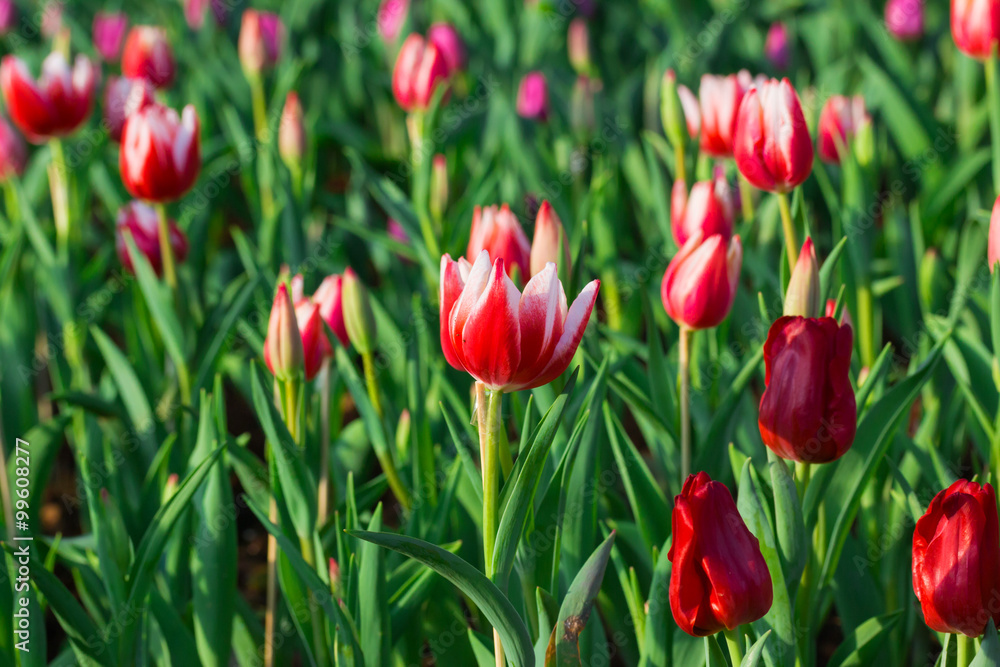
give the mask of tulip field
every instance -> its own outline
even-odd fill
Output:
[[[995,487],[1000,470],[1000,176],[1000,0],[124,0],[0,0],[0,666],[537,667],[1000,667],[1000,527]]]

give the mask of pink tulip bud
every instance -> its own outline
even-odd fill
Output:
[[[994,204],[991,215],[988,239],[988,260],[991,273],[993,272],[998,261],[1000,261],[1000,197],[999,195]]]
[[[517,96],[517,112],[521,117],[531,120],[537,120],[543,122],[547,120],[549,108],[547,82],[543,73],[536,71],[527,73],[521,80]]]
[[[174,78],[176,68],[172,49],[163,28],[151,26],[135,26],[130,31],[126,41],[122,58],[122,74],[129,78],[143,78],[149,81],[154,87],[162,89],[170,86]]]
[[[395,42],[407,18],[409,6],[409,0],[382,0],[376,18],[378,32],[384,42],[388,44]]]
[[[41,11],[41,31],[43,36],[49,39],[53,38],[60,32],[63,27],[63,20],[64,2],[61,0],[55,0],[50,2],[46,2]]]
[[[839,163],[842,157],[841,150],[846,150],[850,142],[863,122],[869,118],[865,105],[864,100],[860,95],[850,98],[840,95],[834,95],[827,100],[821,112],[817,128],[819,136],[818,149],[819,155],[822,160],[829,163]]]
[[[296,92],[292,91],[288,93],[282,113],[278,134],[279,155],[290,169],[298,169],[306,149],[306,140],[302,106]]]
[[[742,248],[739,235],[735,236],[727,243],[722,235],[715,235],[705,239],[700,232],[688,240],[668,266],[661,285],[661,298],[667,314],[680,326],[695,330],[715,327],[723,321],[730,311],[735,297],[742,261]]]
[[[426,41],[419,34],[411,34],[404,42],[397,57],[393,72],[392,83],[394,96],[400,107],[407,111],[423,111],[428,108],[438,85],[445,82],[449,74],[448,64],[441,53],[435,45]]]
[[[263,353],[265,363],[278,381],[285,381],[293,379],[304,365],[304,354],[302,340],[297,323],[297,317],[285,284],[280,283],[272,306]]]
[[[813,160],[812,143],[797,94],[786,78],[780,81],[772,79],[761,87],[750,89],[740,105],[735,135],[734,150],[737,166],[745,178],[758,189],[774,192],[787,192],[803,182],[811,172]]]
[[[13,176],[19,176],[23,173],[27,159],[27,149],[23,139],[1,115],[0,118],[0,183]]]
[[[783,315],[796,315],[806,317],[815,317],[819,308],[820,296],[819,265],[817,259],[814,245],[810,237],[807,237],[790,278],[784,303]]]
[[[465,68],[466,59],[466,50],[464,42],[455,28],[450,23],[436,23],[430,27],[427,33],[427,42],[435,46],[442,56],[447,66],[449,76]]]
[[[766,38],[764,48],[765,55],[775,68],[779,70],[784,70],[788,68],[790,55],[788,33],[787,28],[784,23],[779,21],[772,24],[769,29]]]
[[[951,26],[953,38],[958,48],[967,55],[982,60],[990,57],[1000,38],[1000,3],[993,0],[951,0]]]
[[[545,200],[540,204],[535,221],[535,229],[530,252],[530,268],[532,277],[542,271],[548,263],[556,264],[563,271],[563,275],[569,275],[571,271],[571,260],[569,242],[564,228],[558,216],[549,201]]]
[[[587,24],[584,18],[577,17],[570,22],[567,37],[568,55],[571,66],[579,74],[585,74],[591,70],[589,38]]]
[[[331,588],[335,591],[339,590],[341,578],[341,571],[338,562],[333,558],[329,558],[328,568],[330,580]]]
[[[15,28],[17,21],[17,13],[16,6],[13,0],[0,0],[0,35],[6,34]]]
[[[159,238],[159,220],[157,212],[152,206],[140,201],[132,201],[119,210],[116,222],[116,249],[119,259],[126,270],[134,273],[134,267],[126,241],[126,235],[130,234],[137,249],[145,257],[156,274],[162,276],[162,259]],[[189,245],[186,237],[173,220],[168,220],[170,246],[176,263],[181,264],[187,256]]]
[[[124,77],[112,77],[108,80],[104,93],[104,122],[110,138],[114,141],[120,141],[125,124],[126,118],[134,112],[155,103],[155,91],[151,84],[145,79],[131,79]]]
[[[887,30],[898,40],[903,41],[919,40],[922,36],[924,31],[924,11],[923,0],[888,0],[885,7],[885,22]]]
[[[123,13],[115,13],[99,12],[94,16],[92,31],[95,48],[102,59],[108,62],[117,62],[122,49],[123,41],[128,24],[128,17]]]
[[[247,75],[259,75],[262,71],[273,68],[281,58],[284,42],[284,26],[277,14],[249,9],[243,13],[238,45],[238,50],[241,64]]]
[[[495,205],[485,207],[475,206],[474,211],[469,242],[467,248],[466,258],[471,262],[477,259],[483,250],[487,251],[492,262],[501,257],[510,276],[516,269],[523,281],[529,275],[531,246],[520,222],[506,203],[499,208]]]
[[[182,0],[183,2],[185,19],[188,26],[193,30],[199,30],[203,27],[206,11],[210,4],[210,0]]]

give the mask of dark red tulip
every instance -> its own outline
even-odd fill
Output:
[[[42,143],[52,138],[69,135],[82,125],[91,112],[98,78],[98,71],[88,58],[78,54],[71,69],[62,52],[55,51],[46,57],[41,66],[41,73],[37,80],[33,79],[25,63],[18,56],[6,55],[0,64],[0,85],[11,119],[31,143]]]
[[[979,484],[960,479],[934,497],[924,515],[917,521],[913,537],[913,587],[928,627],[936,631],[977,637],[983,633],[989,619],[1000,625],[1000,537],[995,492],[990,484]]]
[[[130,234],[137,248],[146,258],[157,275],[162,275],[162,265],[161,248],[159,240],[159,221],[156,209],[140,201],[132,201],[119,210],[116,222],[116,251],[123,266],[130,272],[134,272],[133,264],[126,242],[126,233]],[[185,260],[189,247],[187,238],[173,220],[168,221],[169,238],[175,262],[179,264]]]
[[[707,473],[700,472],[687,478],[680,494],[676,496],[672,517],[672,544],[667,556],[672,564],[669,595],[672,614],[679,627],[690,635],[698,637],[706,636],[760,619],[769,611],[773,598],[772,581],[757,539],[746,526],[727,487],[721,483],[710,479]]]
[[[156,89],[169,87],[175,76],[176,67],[171,45],[163,28],[149,25],[139,25],[131,29],[126,40],[122,57],[122,72],[125,77],[147,79]]]
[[[849,449],[855,437],[857,416],[854,392],[848,375],[851,360],[853,335],[850,325],[839,325],[832,317],[814,318],[787,316],[779,318],[771,327],[764,348],[766,389],[760,401],[759,428],[764,443],[780,457],[801,462],[824,463],[836,460]]]

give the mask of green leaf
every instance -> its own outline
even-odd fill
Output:
[[[386,599],[384,551],[371,542],[364,542],[358,550],[358,558],[360,562],[359,577],[359,590],[363,592],[359,597],[361,643],[366,659],[374,665],[381,665],[389,662],[390,640],[388,622],[389,618]],[[377,533],[382,529],[382,506],[379,502],[369,523],[369,531]]]
[[[557,624],[553,629],[547,654],[547,663],[563,667],[577,666],[581,664],[579,644],[579,636],[586,626],[594,603],[601,586],[616,532],[612,532],[586,561],[573,580],[561,605]],[[551,661],[553,655],[555,660]]]
[[[660,550],[653,571],[653,576],[647,601],[648,605],[645,637],[643,639],[643,653],[640,667],[668,667],[672,653],[672,640],[675,626],[669,604],[669,594],[671,563],[667,556],[671,545],[671,538],[667,538]]]
[[[213,367],[221,349],[239,319],[243,314],[254,292],[263,279],[263,274],[258,274],[245,284],[230,305],[219,307],[227,309],[216,325],[212,317],[213,326],[210,330],[214,332],[210,341],[204,349],[199,349],[194,358],[199,360],[195,383],[192,390],[196,392],[207,383]]]
[[[746,654],[741,662],[740,667],[756,667],[758,664],[763,654],[763,650],[765,643],[772,631],[769,630],[761,635]]]
[[[883,645],[888,641],[892,630],[900,619],[902,611],[898,611],[869,619],[864,622],[846,637],[830,658],[828,664],[832,667],[865,667],[874,663]]]
[[[796,590],[807,561],[811,544],[805,526],[800,503],[795,483],[785,462],[781,458],[773,457],[769,464],[775,507],[775,529],[782,558],[785,565],[785,579]]]
[[[820,304],[821,308],[825,308],[826,303],[830,296],[833,288],[834,280],[834,272],[847,243],[848,237],[844,236],[827,257],[819,271],[820,283]]]
[[[998,638],[997,629],[991,617],[988,622],[980,649],[968,667],[996,667],[1000,666],[1000,641]]]
[[[144,390],[134,371],[133,366],[115,344],[102,330],[95,326],[91,326],[90,331],[102,354],[118,389],[118,393],[127,411],[132,424],[139,433],[148,436],[155,423],[153,413]]]

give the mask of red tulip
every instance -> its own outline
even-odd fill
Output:
[[[666,312],[678,325],[694,330],[715,327],[723,321],[731,309],[735,296],[742,260],[742,248],[739,236],[734,236],[728,241],[720,234],[706,238],[700,231],[689,239],[671,261],[665,273],[661,287],[661,297]]]
[[[982,60],[989,58],[1000,37],[1000,3],[995,0],[951,0],[951,26],[953,38],[959,50],[972,57]]]
[[[377,29],[383,41],[387,43],[395,42],[407,17],[409,6],[409,0],[382,0],[377,13]]]
[[[885,22],[887,30],[897,39],[903,41],[919,40],[924,33],[924,11],[923,0],[888,0],[885,7]]]
[[[520,223],[507,204],[503,204],[499,209],[495,205],[485,207],[475,206],[470,237],[467,249],[466,257],[469,262],[475,261],[483,250],[488,251],[491,260],[502,259],[509,275],[513,275],[515,268],[519,271],[521,282],[529,276],[531,246]]]
[[[994,204],[991,215],[988,238],[988,261],[991,274],[995,269],[997,262],[1000,262],[1000,197],[999,195]]]
[[[23,173],[27,159],[27,151],[24,141],[3,117],[0,117],[0,183],[13,176],[19,176]]]
[[[42,143],[49,139],[70,134],[82,125],[91,112],[98,76],[98,72],[89,59],[81,55],[76,56],[72,70],[61,52],[56,51],[48,55],[43,62],[40,76],[36,82],[31,76],[24,62],[16,56],[7,55],[0,62],[0,85],[12,120],[31,143]]]
[[[343,346],[347,347],[349,343],[344,317],[342,302],[342,294],[343,276],[336,274],[332,274],[326,277],[310,298],[303,295],[303,277],[299,273],[291,279],[292,297],[297,309],[303,301],[318,305],[321,319],[328,324]],[[323,339],[327,340],[324,334]]]
[[[699,91],[701,141],[701,150],[715,157],[732,157],[734,149],[734,142],[738,113],[745,91],[737,75],[720,76],[707,74],[702,76]]]
[[[456,262],[446,255],[441,259],[440,299],[441,341],[445,357],[453,367],[467,372],[490,389],[508,392],[537,387],[552,381],[566,370],[583,336],[598,293],[600,282],[595,280],[585,286],[568,310],[566,298],[554,264],[549,264],[528,282],[522,294],[506,274],[504,258],[499,257],[490,265],[490,255],[484,249],[472,266],[463,258]]]
[[[427,42],[435,46],[446,62],[449,76],[465,68],[466,60],[466,50],[464,42],[455,28],[451,24],[442,22],[432,25],[427,32]]]
[[[518,115],[529,120],[537,120],[543,122],[547,120],[549,109],[548,90],[546,77],[542,72],[534,71],[526,74],[520,81],[517,96],[516,107]]]
[[[850,325],[839,325],[832,317],[814,318],[784,315],[771,326],[764,348],[766,388],[759,405],[759,429],[764,443],[780,457],[801,462],[825,463],[838,459],[850,448],[855,436],[857,419],[855,397],[849,377],[853,337]]]
[[[787,28],[783,22],[778,21],[772,24],[769,29],[766,38],[764,48],[765,55],[775,68],[782,70],[787,69],[790,57]]]
[[[535,275],[541,272],[548,263],[554,263],[563,268],[566,276],[571,273],[571,260],[569,244],[564,228],[557,214],[549,202],[546,200],[539,206],[535,221],[535,229],[530,251],[530,267],[531,275]]]
[[[128,34],[122,57],[122,72],[125,77],[146,79],[156,88],[168,88],[174,79],[176,68],[172,49],[165,31],[162,27],[143,25],[133,27]]]
[[[691,636],[699,637],[706,636],[760,619],[770,610],[773,598],[772,580],[757,539],[746,526],[727,487],[722,483],[711,480],[707,473],[700,472],[687,478],[680,494],[676,496],[672,517],[672,543],[667,556],[672,564],[669,597],[672,614],[679,627]]]
[[[813,159],[812,143],[797,94],[787,79],[778,80],[772,79],[760,87],[751,88],[744,98],[739,110],[735,140],[735,158],[739,170],[752,185],[762,190],[774,192],[787,192],[804,181],[811,171]]]
[[[689,134],[693,139],[699,136],[701,129],[701,113],[698,99],[690,89],[683,85],[677,85],[677,93],[680,100],[682,109],[684,113],[686,126]]]
[[[266,365],[278,381],[286,381],[295,377],[304,364],[303,340],[297,324],[297,315],[291,301],[285,284],[280,283],[273,302],[269,320],[267,335],[264,342],[263,354]]]
[[[119,164],[123,182],[127,190],[135,197],[149,201],[162,202],[178,199],[192,187],[200,170],[199,123],[194,107],[187,104],[180,116],[172,109],[153,103],[134,112],[126,118],[122,136]]]
[[[117,61],[121,52],[123,41],[128,24],[128,17],[123,13],[98,12],[93,19],[92,34],[95,48],[102,59],[108,62],[113,62]]]
[[[846,149],[861,123],[870,120],[865,106],[864,99],[860,95],[850,98],[840,95],[835,95],[830,97],[824,105],[819,118],[818,127],[819,139],[818,146],[819,157],[824,161],[830,163],[839,163],[841,159],[841,149]]]
[[[278,14],[248,9],[243,12],[238,45],[238,51],[241,64],[245,72],[254,75],[274,67],[280,59],[283,50],[284,36],[284,26]]]
[[[301,338],[303,354],[303,367],[306,380],[313,380],[319,371],[325,358],[329,357],[331,353],[331,348],[325,332],[319,304],[307,299],[302,299],[295,304],[295,312],[297,325]]]
[[[411,34],[404,42],[400,50],[394,67],[392,80],[393,92],[398,104],[406,111],[424,111],[429,106],[437,85],[447,79],[449,71],[445,58],[435,45],[427,42],[419,34]]]
[[[925,513],[916,523],[913,538],[913,587],[928,627],[935,631],[976,637],[982,634],[990,618],[1000,625],[1000,537],[995,493],[992,486],[960,479],[934,497]]]
[[[296,92],[292,91],[288,93],[282,112],[278,134],[278,140],[279,154],[287,165],[300,165],[306,149],[306,139],[302,107]]]
[[[155,103],[155,91],[150,83],[144,79],[131,79],[124,77],[112,77],[108,80],[104,93],[104,123],[111,139],[116,142],[120,141],[126,118],[134,112],[144,107]]]
[[[696,182],[688,195],[685,181],[679,179],[673,184],[671,202],[671,219],[673,236],[678,246],[683,246],[688,239],[700,231],[705,239],[719,233],[726,242],[732,236],[734,211],[727,181],[717,180]]]
[[[137,248],[146,258],[157,275],[162,275],[162,265],[161,248],[159,240],[159,221],[157,211],[151,206],[140,201],[132,201],[119,210],[116,222],[116,250],[122,265],[130,272],[134,272],[134,266],[126,242],[126,232],[130,234]],[[189,247],[186,237],[173,220],[168,220],[168,226],[170,243],[175,263],[182,263],[187,255]]]

